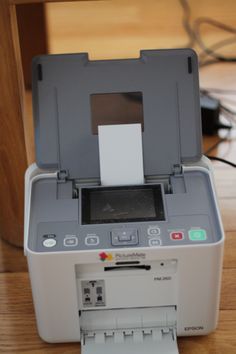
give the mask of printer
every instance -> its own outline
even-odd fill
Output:
[[[139,58],[118,60],[89,60],[87,53],[37,56],[33,61],[33,105],[35,128],[36,162],[27,169],[25,180],[25,225],[24,248],[28,264],[39,336],[48,343],[81,342],[81,354],[144,354],[169,354],[178,353],[177,336],[206,335],[216,328],[218,317],[224,238],[224,234],[216,196],[211,164],[201,151],[201,133],[197,55],[188,48],[168,50],[142,50]]]

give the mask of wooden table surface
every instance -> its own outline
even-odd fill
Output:
[[[22,249],[15,248],[0,239],[0,353],[80,353],[80,344],[47,344],[40,339],[37,333],[36,325],[26,261]],[[180,354],[231,354],[236,353],[236,169],[215,161],[214,167],[217,191],[226,235],[225,251],[219,323],[217,330],[208,336],[200,337],[187,337],[178,339]],[[48,10],[49,32],[52,36],[51,43],[51,52],[74,51],[86,50],[86,44],[92,51],[92,56],[107,56],[109,52],[114,57],[119,51],[117,47],[117,33],[110,17],[113,10],[107,5],[105,14],[100,10],[98,18],[93,14],[95,22],[103,22],[101,18],[105,16],[115,34],[116,42],[112,44],[109,40],[112,36],[110,32],[101,48],[99,38],[94,38],[94,28],[83,27],[86,21],[91,21],[89,14],[89,4],[80,4],[80,16],[79,20],[82,27],[78,27],[78,32],[69,26],[68,33],[63,31],[64,21],[70,17],[70,24],[77,23],[75,19],[77,15],[74,4],[64,8],[62,4],[58,5],[49,5]],[[134,11],[135,1],[128,1],[129,5],[123,13],[116,2],[116,22],[123,21],[123,26],[126,26],[129,39],[125,39],[120,55],[128,56],[129,51],[128,47],[131,43],[131,53],[135,52],[137,48],[154,47],[154,36],[148,39],[144,47],[144,38],[150,31],[159,30],[152,27],[154,16],[143,11],[143,15],[146,20],[151,16],[151,22],[135,38],[131,27],[137,25],[133,18],[140,16],[140,12]],[[236,70],[233,64],[216,65],[202,69],[200,76],[202,87],[236,88]],[[229,159],[236,162],[236,134],[233,132],[231,141],[220,144],[212,154]],[[30,93],[27,93],[28,111],[25,121],[25,128],[27,135],[28,162],[33,162],[34,156],[30,97]],[[220,10],[220,1],[210,2],[212,7],[208,8],[208,15],[212,13],[218,19],[222,17],[231,21],[235,14],[231,9],[234,1],[228,1],[229,5],[225,11]],[[183,43],[187,40],[182,29],[171,21],[172,31],[169,37],[165,37],[165,46],[174,47],[173,30],[177,33],[177,40],[181,39]],[[204,150],[216,141],[217,137],[204,138]],[[174,8],[178,21],[181,21],[181,13],[175,1],[170,1]],[[160,1],[156,7],[160,6],[159,18],[162,17],[164,1]],[[165,22],[161,20],[161,33],[166,33]],[[76,38],[82,39],[81,45],[72,45]],[[163,47],[161,39],[155,46]],[[236,101],[236,95],[230,98]],[[98,3],[94,5],[99,10]],[[120,6],[124,6],[125,2],[123,1]],[[204,2],[199,0],[202,7]],[[131,41],[133,36],[136,41]],[[149,5],[154,1],[148,1]],[[96,54],[93,49],[97,48]],[[173,13],[169,15],[173,17]]]

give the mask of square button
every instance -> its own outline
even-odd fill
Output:
[[[189,230],[188,235],[189,233],[189,239],[192,241],[205,241],[207,238],[206,230],[202,229],[197,229],[193,230]]]
[[[98,236],[94,234],[95,235],[87,235],[85,239],[85,245],[88,246],[96,246],[98,245],[100,241]]]
[[[161,246],[161,244],[162,244],[160,239],[158,238],[152,238],[154,239],[149,239],[149,245],[150,247]]]
[[[160,228],[157,226],[149,226],[147,230],[147,234],[150,236],[156,236],[160,235]]]
[[[134,245],[138,244],[138,233],[136,229],[127,229],[121,228],[123,229],[115,229],[111,231],[111,242],[113,246],[119,246]]]
[[[182,240],[183,240],[184,236],[183,232],[181,231],[174,231],[170,233],[170,238],[175,241]]]
[[[74,247],[78,245],[78,238],[74,235],[67,235],[64,239],[64,246],[67,247]]]

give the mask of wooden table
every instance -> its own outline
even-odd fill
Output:
[[[22,122],[23,102],[22,72],[17,39],[15,4],[32,2],[29,0],[0,0],[0,41],[2,50],[0,58],[0,90],[1,94],[0,107],[0,174],[1,178],[0,191],[0,232],[8,233],[10,241],[22,240],[23,208],[23,174],[28,163],[34,159],[32,127],[32,118],[30,102],[30,91],[26,96],[26,119]],[[0,239],[0,353],[80,353],[80,344],[64,344],[50,345],[41,341],[37,333],[26,261],[20,248],[13,247],[8,243]],[[236,176],[236,170],[226,165],[214,163],[217,190],[226,234],[226,243],[223,276],[222,294],[220,308],[220,317],[218,329],[210,336],[182,338],[178,339],[181,354],[231,354],[236,353]],[[161,26],[157,28],[153,25],[155,18],[150,19],[150,14],[144,11],[136,12],[134,1],[129,1],[128,14],[129,22],[126,17],[127,12],[119,10],[119,2],[115,2],[116,12],[116,20],[122,19],[126,35],[126,48],[122,47],[120,56],[138,53],[137,47],[145,48],[164,47],[173,47],[175,42],[183,44],[187,41],[183,30],[172,22],[177,18],[181,21],[181,13],[174,0],[170,0],[171,10],[168,14],[169,23],[172,27],[167,37],[163,27],[166,21],[163,16],[163,8],[164,1],[155,2],[156,7],[160,6],[159,15]],[[96,29],[94,23],[103,20],[97,18],[94,11],[88,33],[83,31],[83,26],[89,18],[80,18],[82,28],[81,32],[71,33],[71,29],[61,33],[61,27],[65,18],[59,16],[54,18],[52,13],[66,13],[62,7],[57,7],[54,12],[50,4],[48,10],[49,24],[48,29],[49,33],[54,35],[50,43],[50,51],[74,51],[72,40],[79,39],[80,46],[76,47],[76,51],[87,50],[89,44],[92,49],[92,57],[101,57],[103,52],[110,53],[115,57],[119,51],[116,28],[112,26],[112,31],[105,32],[104,28],[98,27],[101,32],[108,33],[102,45],[98,37],[96,41],[92,36]],[[206,68],[201,71],[201,86],[232,88],[236,89],[235,65],[228,64]],[[210,1],[212,8],[204,9],[203,13],[226,19],[235,17],[231,7],[236,5],[234,1],[227,0],[230,5],[225,12],[219,11],[220,0]],[[234,138],[230,143],[223,143],[212,153],[225,158],[236,161],[236,142]],[[135,22],[132,16],[133,12],[137,16],[146,16],[148,25],[144,28],[139,29],[139,19]],[[214,143],[217,137],[204,139],[204,148]],[[202,0],[195,2],[191,1],[191,5],[196,4],[195,10],[199,12],[198,5],[204,7],[206,2]],[[73,11],[68,14],[69,5],[65,16],[71,16],[71,24],[78,14]],[[149,37],[149,32],[156,31],[160,36]],[[108,10],[103,16],[110,19],[110,14]],[[25,137],[28,148],[25,150]],[[133,35],[132,26],[137,36]],[[146,33],[145,40],[141,33]],[[100,16],[104,13],[100,11]]]

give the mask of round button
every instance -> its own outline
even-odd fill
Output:
[[[55,246],[57,242],[55,239],[51,238],[47,239],[46,238],[43,242],[43,246],[49,248],[51,248]]]

